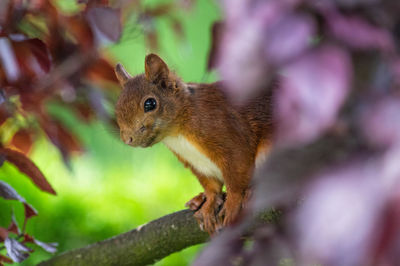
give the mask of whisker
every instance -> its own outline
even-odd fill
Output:
[[[104,131],[109,133],[111,135],[119,139],[120,137],[120,130],[109,124],[106,124],[102,123],[101,126]]]

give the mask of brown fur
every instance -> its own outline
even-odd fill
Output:
[[[243,106],[239,107],[231,104],[222,89],[222,83],[202,84],[190,83],[186,84],[170,72],[166,64],[157,55],[151,54],[145,58],[145,73],[131,78],[121,65],[117,65],[116,72],[118,78],[124,88],[116,105],[116,113],[117,121],[120,127],[121,139],[129,145],[147,147],[161,141],[168,136],[182,135],[201,152],[217,165],[222,173],[227,192],[226,201],[218,214],[218,201],[222,192],[222,182],[218,179],[205,176],[199,172],[183,158],[175,154],[198,178],[205,191],[206,203],[192,202],[195,206],[200,207],[195,216],[204,224],[204,228],[212,234],[221,224],[226,225],[232,223],[238,215],[249,186],[258,153],[269,149],[272,132],[271,103],[271,89],[253,99]],[[144,101],[150,97],[156,98],[157,106],[155,110],[145,113],[143,109]],[[203,197],[198,196],[193,199],[197,201]]]

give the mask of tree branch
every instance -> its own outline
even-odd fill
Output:
[[[94,244],[78,249],[66,252],[52,258],[39,264],[41,266],[58,265],[56,266],[85,265],[94,265],[98,266],[103,265],[144,265],[151,264],[173,253],[190,246],[206,242],[209,237],[207,233],[201,231],[193,215],[193,212],[189,210],[182,210],[157,219],[128,232]]]
[[[65,252],[39,264],[39,266],[48,266],[55,265],[59,266],[82,265],[87,266],[94,265],[98,266],[105,265],[135,265],[135,266],[152,264],[161,259],[173,253],[194,245],[204,243],[209,239],[208,234],[200,230],[197,222],[193,216],[193,211],[187,210],[183,210],[165,216],[141,226],[133,230],[100,242],[75,250]],[[281,212],[273,209],[259,214],[255,222],[264,224],[277,222],[280,217]]]

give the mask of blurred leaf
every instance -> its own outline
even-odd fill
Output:
[[[400,99],[397,97],[390,96],[380,99],[376,99],[375,103],[369,104],[368,108],[365,108],[364,112],[360,121],[363,128],[364,135],[366,136],[368,141],[374,146],[381,147],[388,147],[396,145],[400,142]]]
[[[25,260],[25,259],[29,257],[29,253],[31,250],[21,243],[20,244],[17,240],[10,238],[6,238],[4,242],[5,246],[7,250],[7,253],[13,261],[17,262],[21,262]]]
[[[157,50],[158,48],[158,39],[157,35],[155,31],[151,30],[145,34],[146,41],[148,46],[149,46],[151,50]]]
[[[10,113],[9,112],[6,108],[5,104],[0,104],[0,126],[10,117]]]
[[[3,181],[0,181],[0,197],[1,197],[8,200],[17,200],[21,202],[25,202],[25,199],[18,194],[11,186]]]
[[[378,0],[341,0],[335,0],[335,3],[336,1],[338,5],[342,7],[353,8],[359,6],[357,7],[369,6],[378,2],[380,1]]]
[[[86,19],[80,16],[76,16],[72,17],[67,17],[65,18],[66,22],[66,26],[68,29],[76,39],[76,43],[80,46],[83,51],[88,51],[91,49],[93,49],[94,43],[93,37],[93,33]]]
[[[217,64],[218,50],[221,44],[221,41],[224,28],[224,23],[221,21],[217,21],[212,25],[211,34],[211,44],[208,57],[207,70],[209,71],[216,67]]]
[[[24,238],[23,242],[28,242],[33,243],[39,246],[45,250],[46,251],[50,253],[55,253],[57,250],[58,243],[46,243],[38,240],[31,236],[27,234],[24,234]]]
[[[156,6],[157,7],[147,8],[144,12],[144,14],[150,16],[155,17],[165,15],[170,12],[173,7],[173,4],[171,3],[163,3]]]
[[[37,212],[31,205],[25,202],[24,205],[25,220],[26,219],[28,219],[34,216],[37,216],[38,213]]]
[[[385,29],[375,26],[367,22],[364,18],[360,17],[352,16],[347,16],[332,12],[327,14],[328,21],[330,29],[335,37],[350,47],[358,49],[381,49],[385,51],[393,51],[394,47],[394,43],[392,37],[389,32]]]
[[[46,251],[50,253],[55,253],[57,250],[58,243],[48,243],[42,242],[36,239],[33,239],[34,243],[42,248]]]
[[[50,70],[51,64],[49,55],[45,44],[41,40],[37,39],[28,39],[20,41],[13,41],[12,44],[18,63],[21,74],[25,79],[34,79],[42,75]]]
[[[7,230],[10,232],[15,233],[13,234],[19,235],[19,230],[15,217],[14,213],[12,213],[11,222],[11,223],[8,228]]]
[[[98,41],[103,42],[106,40],[113,42],[117,42],[120,38],[122,30],[121,20],[120,15],[121,14],[120,10],[108,8],[109,7],[96,7],[90,9],[87,13],[87,17],[89,21],[93,31],[96,36]]]
[[[306,49],[310,47],[311,41],[315,33],[315,24],[313,19],[306,15],[296,15],[290,14],[290,15],[283,17],[269,29],[266,37],[267,41],[265,41],[265,50],[268,62],[277,65],[284,63],[305,52]]]
[[[196,1],[194,0],[180,0],[179,3],[180,7],[188,11],[190,11],[193,7]]]
[[[26,87],[22,88],[21,87],[19,93],[20,97],[20,100],[22,104],[23,110],[36,113],[40,113],[42,109],[42,105],[44,101],[49,95],[42,92],[37,91],[33,94],[32,91],[28,89],[30,85],[31,84],[26,84]]]
[[[85,3],[89,6],[107,6],[109,4],[109,0],[79,0],[76,2],[81,3]]]
[[[347,53],[342,49],[332,46],[325,46],[311,53],[305,55],[287,66],[282,72],[283,76],[280,88],[276,94],[276,121],[280,121],[277,125],[277,143],[288,145],[293,145],[310,141],[318,136],[333,124],[350,88],[349,83],[352,79],[352,72],[350,60]],[[326,99],[321,102],[320,99]]]
[[[400,209],[399,207],[400,199],[397,194],[394,199],[386,205],[382,213],[380,224],[381,231],[376,232],[377,235],[373,250],[374,255],[373,256],[376,261],[373,265],[380,265],[383,263],[379,263],[379,259],[387,257],[386,258],[392,259],[391,265],[395,265],[399,258],[400,254],[397,252],[390,252],[396,249],[397,240],[395,236],[398,236],[400,232],[399,221],[400,223]]]
[[[175,34],[179,39],[183,39],[185,37],[184,35],[184,31],[182,23],[183,22],[175,18],[172,18],[171,20],[172,24],[172,28]]]
[[[4,70],[6,78],[8,82],[14,82],[20,78],[21,73],[15,53],[10,40],[9,39],[4,37],[0,37],[0,63],[3,67],[1,68]]]
[[[3,241],[8,237],[8,230],[2,227],[0,227],[0,240]]]
[[[74,135],[62,125],[59,122],[55,121],[49,122],[51,121],[47,121],[47,123],[42,124],[42,126],[45,132],[53,144],[57,147],[62,151],[67,152],[68,154],[72,152],[82,152],[83,150],[82,146],[78,140],[75,135]]]
[[[23,203],[24,207],[25,219],[28,219],[32,217],[37,215],[37,212],[30,204],[26,203],[25,199],[16,192],[11,186],[6,183],[2,181],[0,181],[0,197],[3,197],[4,199],[13,200],[17,200]],[[16,231],[18,234],[18,228],[14,218],[12,218],[12,222],[9,228],[9,231],[14,232]]]
[[[99,80],[97,79],[113,82],[117,84],[119,82],[118,81],[115,75],[114,69],[108,61],[102,58],[99,58],[96,60],[88,67],[87,72],[88,77],[93,80]],[[115,87],[119,88],[119,85]]]
[[[7,98],[6,100],[6,96],[5,93],[3,89],[0,89],[0,107],[5,101],[6,103]]]
[[[60,151],[64,161],[65,165],[70,169],[70,159],[71,153],[80,153],[84,150],[80,142],[75,135],[68,130],[62,125],[58,122],[46,120],[41,123],[43,129],[50,140]]]
[[[39,39],[37,38],[33,38],[35,39],[30,39],[26,41],[29,45],[33,54],[36,58],[38,62],[41,67],[45,72],[49,72],[51,67],[51,64],[49,52],[45,43]]]
[[[36,186],[42,190],[50,193],[55,195],[56,193],[44,176],[34,163],[22,153],[10,149],[4,148],[0,148],[0,154],[4,155],[7,161],[8,161],[15,165],[21,172],[26,174],[33,182]]]
[[[27,242],[34,243],[34,238],[28,234],[24,234],[24,238],[23,242]]]
[[[32,136],[32,132],[26,129],[22,129],[15,133],[11,141],[11,144],[19,150],[25,154],[28,154],[31,149],[33,142]]]
[[[51,65],[50,55],[46,45],[41,39],[35,38],[30,39],[22,34],[16,35],[10,36],[15,53],[18,60],[19,67],[20,67],[23,75],[27,75],[27,71],[31,76],[33,72],[34,73],[38,74],[41,72],[36,68],[40,67],[41,71],[46,72],[46,73],[50,71]]]
[[[76,103],[74,106],[74,108],[78,113],[80,117],[81,118],[85,121],[88,122],[92,120],[94,116],[94,114],[93,110],[89,104],[87,103]]]
[[[3,262],[12,264],[10,263],[13,263],[13,261],[9,258],[5,256],[0,254],[0,263]]]

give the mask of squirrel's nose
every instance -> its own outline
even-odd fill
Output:
[[[121,139],[124,143],[129,145],[132,144],[133,140],[133,139],[129,133],[125,131],[121,131],[120,136]]]
[[[128,145],[132,143],[133,142],[133,138],[131,137],[126,137],[124,142],[126,143],[124,144],[128,144]]]

